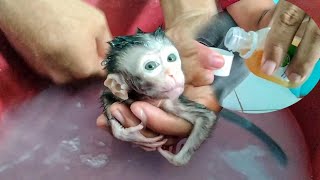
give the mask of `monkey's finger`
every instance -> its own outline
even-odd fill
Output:
[[[185,137],[189,134],[192,129],[192,124],[178,117],[177,117],[165,112],[159,108],[156,107],[148,103],[144,102],[136,102],[131,105],[131,110],[136,117],[140,119],[144,119],[148,122],[147,127],[154,131],[159,133],[161,134],[170,135],[174,136]]]
[[[143,135],[140,131],[143,127],[142,123],[137,126],[133,127],[125,128],[123,131],[124,136],[128,136],[127,137],[131,136],[134,140],[131,142],[136,142],[149,143],[153,143],[157,142],[162,139],[163,139],[164,136],[163,135],[155,136],[157,137],[148,138]]]
[[[139,124],[139,125],[132,127],[126,128],[126,131],[129,133],[131,133],[139,131],[143,129],[144,127],[142,123]]]
[[[297,52],[289,66],[286,73],[290,81],[294,83],[299,83],[305,80],[311,72],[313,69],[316,63],[320,57],[320,30],[316,23],[315,24],[314,20],[310,19],[303,37],[302,40],[299,45]]]
[[[265,45],[264,50],[262,61],[261,71],[268,75],[272,75],[275,71],[281,64],[296,33],[305,16],[304,11],[298,7],[284,0],[279,2],[274,17],[270,32],[268,34]]]
[[[165,150],[164,150],[160,147],[156,149],[158,150],[158,152],[164,157],[168,160],[169,160],[169,161],[173,159],[174,155],[174,154],[169,151]]]
[[[126,105],[118,103],[114,103],[110,108],[111,113],[117,120],[121,119],[122,122],[120,123],[126,128],[138,125],[141,121],[136,117],[134,115]],[[147,128],[140,131],[144,136],[149,138],[158,136],[158,133],[153,132]],[[119,114],[122,115],[121,117],[118,117],[116,112],[119,111]]]
[[[156,137],[150,138],[148,138],[144,136],[139,132],[137,132],[131,135],[132,136],[136,137],[134,138],[136,139],[132,142],[138,143],[136,142],[145,143],[153,143],[157,142],[163,138],[163,135],[160,135]]]
[[[204,68],[208,70],[216,70],[222,68],[224,64],[224,60],[223,56],[219,54],[219,53],[212,50],[208,47],[198,42],[196,42],[197,44],[196,46],[198,50],[199,55],[198,57],[200,62],[203,67]]]
[[[151,152],[152,151],[156,151],[158,149],[156,148],[151,148],[140,146],[139,147],[146,151]]]
[[[162,141],[151,143],[136,142],[133,143],[139,145],[143,147],[154,148],[160,147],[165,144],[168,140],[169,139],[163,139]]]

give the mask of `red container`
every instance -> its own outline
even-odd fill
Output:
[[[261,180],[274,179],[306,180],[312,177],[320,179],[320,150],[319,146],[320,138],[320,88],[319,84],[306,98],[291,107],[280,111],[266,114],[243,115],[251,120],[264,130],[277,141],[287,154],[289,159],[287,167],[282,167],[273,156],[265,145],[246,131],[225,120],[221,119],[212,135],[196,154],[188,166],[178,168],[171,165],[156,152],[145,152],[128,144],[115,140],[106,132],[97,128],[95,124],[95,120],[101,111],[98,99],[101,88],[101,82],[93,82],[77,89],[53,86],[48,82],[39,78],[24,64],[19,56],[11,47],[1,33],[0,41],[0,179],[6,180],[41,179],[85,179],[106,179],[110,180],[123,179],[253,179]],[[93,0],[87,1],[107,13],[108,21],[113,35],[133,34],[138,26],[145,31],[152,31],[164,22],[158,0],[116,0],[106,1]]]

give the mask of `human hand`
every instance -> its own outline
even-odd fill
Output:
[[[0,8],[0,26],[8,39],[18,52],[23,56],[25,60],[35,71],[59,84],[66,83],[90,77],[105,77],[106,73],[101,65],[101,62],[105,55],[107,48],[107,41],[112,38],[107,25],[105,17],[100,11],[82,1],[76,0],[62,1],[64,0],[22,1],[4,1],[2,8]]]
[[[273,19],[272,25],[265,44],[262,70],[265,74],[271,75],[281,64],[283,59],[287,52],[289,47],[297,32],[304,32],[298,30],[301,25],[305,18],[306,14],[303,10],[287,1],[280,1],[278,5]],[[296,53],[294,57],[288,67],[286,74],[291,82],[296,83],[300,83],[304,81],[309,75],[312,71],[316,63],[320,57],[320,30],[316,23],[310,18],[306,25],[306,28]]]
[[[169,146],[174,145],[183,138],[187,137],[190,133],[192,129],[192,124],[185,120],[165,112],[157,107],[162,102],[135,102],[129,108],[123,104],[117,103],[113,104],[110,108],[111,113],[116,119],[120,121],[122,125],[126,128],[132,127],[136,126],[144,121],[147,127],[139,132],[143,135],[148,138],[156,137],[160,134],[165,135],[165,138],[169,140],[165,144],[165,146]],[[193,86],[187,85],[183,94],[190,99],[204,105],[211,110],[217,112],[221,110],[221,108],[218,103],[213,93],[212,87],[208,86],[195,87]],[[112,130],[109,129],[106,117],[103,114],[98,117],[97,122],[97,126],[101,128],[105,129],[110,132]],[[144,146],[139,146],[148,151],[157,150],[153,146],[153,148]],[[116,112],[121,113],[120,117]]]

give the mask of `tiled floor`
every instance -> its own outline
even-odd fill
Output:
[[[282,109],[287,107],[301,100],[295,96],[289,89],[278,85],[258,77],[252,74],[250,74],[235,90],[226,97],[222,104],[223,107],[233,110],[235,110],[247,113],[261,113],[270,112]]]

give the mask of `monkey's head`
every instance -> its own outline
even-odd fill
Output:
[[[183,93],[185,80],[181,65],[181,60],[178,52],[173,43],[167,37],[162,29],[158,28],[155,32],[149,33],[144,33],[139,28],[135,35],[117,37],[109,43],[111,47],[104,62],[108,72],[107,78],[104,84],[113,92],[113,94],[124,100],[127,99],[131,91],[134,91],[139,94],[155,99],[159,99],[168,98],[173,99],[178,97]]]

